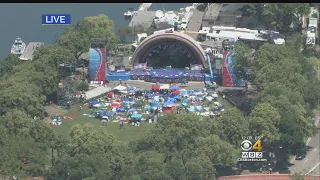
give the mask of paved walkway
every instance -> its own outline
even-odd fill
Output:
[[[106,93],[112,89],[110,87],[100,86],[98,87],[97,87],[93,89],[86,92],[86,100],[88,100],[101,95],[105,93]]]
[[[204,12],[202,11],[198,11],[200,10],[195,9],[192,16],[189,21],[188,25],[187,26],[187,31],[199,31],[202,23],[202,18],[204,14]],[[197,35],[199,34],[191,33],[186,33],[194,39],[197,39]]]

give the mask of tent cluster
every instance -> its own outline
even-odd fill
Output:
[[[224,110],[224,105],[223,105],[217,101],[218,95],[215,93],[208,93],[206,89],[192,90],[181,89],[181,87],[176,85],[170,86],[165,84],[161,85],[156,84],[152,86],[150,90],[141,89],[134,87],[128,87],[120,85],[116,87],[106,95],[106,101],[98,99],[89,102],[89,107],[93,109],[91,114],[84,114],[85,116],[98,118],[103,122],[113,121],[120,122],[129,123],[135,126],[139,126],[141,120],[148,120],[149,123],[156,122],[156,117],[158,114],[162,115],[167,113],[171,113],[175,112],[180,113],[183,111],[190,113],[195,113],[199,115],[214,117],[215,116],[220,116]]]

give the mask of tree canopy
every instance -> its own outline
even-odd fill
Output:
[[[269,147],[281,146],[289,151],[276,152],[282,168],[286,168],[287,157],[296,153],[305,138],[312,136],[315,132],[315,127],[312,118],[312,110],[318,106],[320,93],[320,83],[314,68],[319,55],[318,51],[304,45],[305,38],[302,33],[291,27],[292,22],[300,24],[297,16],[308,13],[309,4],[252,4],[248,12],[253,14],[271,29],[276,29],[286,34],[286,45],[279,45],[266,43],[252,50],[250,46],[242,42],[237,43],[235,50],[236,67],[245,74],[247,69],[253,69],[253,84],[260,87],[254,99],[253,108],[249,115],[244,115],[241,111],[234,107],[227,108],[222,117],[212,119],[196,115],[192,113],[178,114],[171,114],[160,117],[158,123],[150,130],[128,143],[121,142],[112,134],[104,128],[95,129],[92,124],[74,125],[67,136],[59,135],[45,120],[46,115],[45,104],[48,96],[56,92],[59,79],[58,73],[56,68],[58,63],[65,62],[73,63],[84,53],[88,51],[91,38],[108,38],[110,48],[116,47],[118,40],[114,33],[114,22],[104,15],[88,17],[78,22],[74,27],[66,29],[57,43],[40,47],[35,53],[33,61],[21,62],[16,55],[8,55],[0,64],[0,175],[6,177],[15,175],[20,177],[44,175],[48,180],[64,179],[69,180],[97,180],[101,179],[120,180],[156,180],[160,179],[177,180],[211,180],[225,174],[232,175],[227,171],[238,165],[237,159],[241,156],[239,145],[245,136],[263,136],[266,143],[266,151],[271,151]],[[122,42],[129,33],[130,28],[122,27],[118,32]],[[52,163],[48,163],[50,159],[49,155],[53,156]]]

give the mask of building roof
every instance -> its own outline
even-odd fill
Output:
[[[223,176],[218,178],[218,180],[291,180],[291,179],[288,174],[251,174],[249,175],[245,175],[227,176]],[[305,180],[320,180],[320,175],[312,175],[309,177],[305,177]]]

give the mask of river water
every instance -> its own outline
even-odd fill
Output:
[[[127,21],[124,18],[124,12],[129,8],[134,8],[135,11],[139,7],[140,3],[104,3],[106,4],[98,3],[87,4],[77,3],[68,3],[64,4],[52,3],[19,3],[11,4],[5,3],[0,5],[0,22],[2,23],[0,33],[1,31],[0,38],[1,38],[0,45],[0,61],[10,53],[11,46],[18,35],[26,43],[38,41],[47,44],[53,43],[62,32],[65,26],[41,26],[41,18],[42,14],[71,14],[71,20],[73,24],[87,16],[93,16],[101,14],[106,14],[110,19],[114,21],[115,31],[122,25],[127,25]],[[157,3],[152,5],[151,10],[158,10],[177,11],[181,8],[191,5],[190,3]]]

